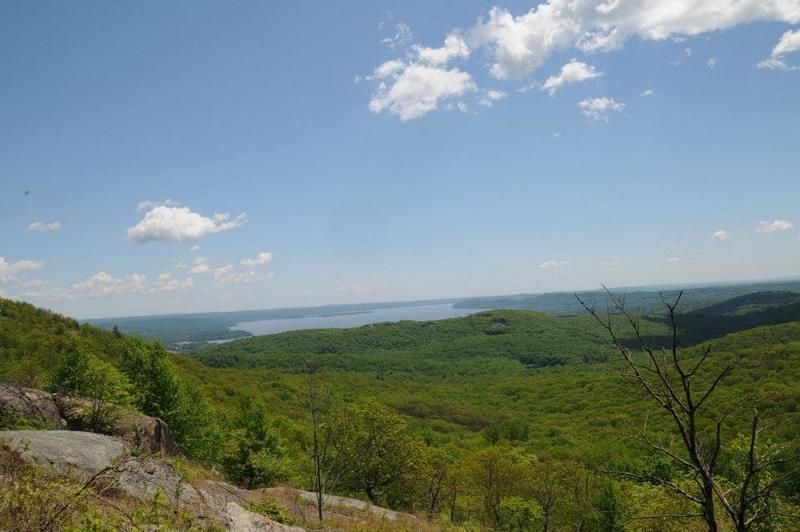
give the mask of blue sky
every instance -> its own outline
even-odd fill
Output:
[[[800,1],[780,0],[703,3],[675,1],[667,11],[656,0],[552,0],[540,5],[530,2],[351,2],[336,7],[326,2],[3,2],[0,16],[0,293],[81,317],[238,309],[591,288],[602,282],[617,285],[719,281],[796,275],[800,271],[798,143],[800,128]]]

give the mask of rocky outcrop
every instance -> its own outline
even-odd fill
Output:
[[[39,428],[57,430],[66,428],[66,423],[60,413],[52,394],[41,390],[26,388],[19,388],[0,385],[0,418],[26,422]]]
[[[121,440],[109,436],[91,433],[56,430],[50,431],[22,430],[24,431],[0,431],[0,440],[16,452],[24,459],[40,465],[51,465],[61,472],[76,474],[85,478],[89,478],[112,466],[114,462],[125,454],[126,446]]]
[[[41,390],[0,385],[0,420],[18,427],[54,430],[92,431],[87,421],[92,404],[86,399],[64,397]],[[147,452],[174,455],[176,451],[175,441],[166,423],[161,419],[144,415],[128,409],[115,407],[113,418],[103,432],[122,439],[131,446]],[[0,426],[0,430],[7,427]]]
[[[47,430],[22,430],[18,431],[0,431],[0,443],[8,447],[26,461],[43,466],[52,466],[57,470],[86,480],[95,478],[100,485],[113,488],[113,492],[149,503],[160,493],[165,504],[192,514],[200,523],[223,525],[234,531],[299,531],[303,529],[281,524],[248,510],[251,504],[263,501],[265,496],[279,502],[299,515],[314,515],[315,493],[289,488],[271,488],[260,490],[245,490],[221,481],[207,478],[194,478],[190,481],[182,477],[169,460],[152,456],[137,456],[132,444],[116,437],[79,431]],[[355,499],[325,494],[324,503],[328,512],[342,519],[350,519],[357,523],[364,513],[389,521],[413,519],[413,517]]]
[[[166,423],[161,419],[145,415],[123,408],[116,408],[113,416],[104,432],[112,436],[116,436],[135,448],[152,453],[163,453],[170,456],[176,454],[176,445],[173,437]],[[87,421],[91,407],[91,403],[84,399],[61,397],[56,396],[55,400],[61,415],[64,419],[69,430],[90,430]]]
[[[51,466],[61,473],[77,476],[85,480],[96,478],[106,485],[113,485],[115,491],[143,501],[152,501],[157,494],[161,494],[168,505],[182,508],[201,520],[205,519],[224,524],[228,522],[228,504],[234,503],[246,505],[259,497],[261,493],[241,489],[221,481],[200,479],[194,484],[185,481],[171,464],[159,458],[135,456],[130,453],[133,446],[119,438],[87,432],[55,430],[24,430],[20,431],[0,431],[0,443],[8,447],[26,461],[42,466]],[[287,528],[238,528],[234,530],[292,530]],[[237,512],[237,522],[245,523],[243,513]]]
[[[227,504],[226,518],[228,530],[234,532],[303,532],[304,529],[297,527],[284,525],[259,514],[251,512],[243,508],[235,502],[231,502]]]

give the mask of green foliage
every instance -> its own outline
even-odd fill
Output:
[[[85,424],[90,430],[97,432],[105,432],[118,415],[118,407],[130,404],[130,382],[116,367],[89,354],[82,347],[64,354],[50,381],[50,389],[64,395],[89,399],[89,410],[86,415]]]
[[[329,426],[324,429],[333,432],[333,469],[339,473],[340,488],[348,491],[364,493],[373,503],[382,502],[391,497],[390,492],[400,486],[410,472],[418,449],[413,440],[406,431],[406,425],[401,417],[375,400],[370,398],[365,404],[344,409],[337,413],[329,422]]]
[[[504,531],[513,532],[521,532],[533,530],[542,516],[542,510],[537,502],[514,496],[503,498],[500,504],[500,529]]]
[[[228,448],[224,461],[225,470],[230,478],[249,489],[271,486],[288,478],[289,474],[285,458],[285,451],[276,431],[273,430],[264,410],[247,398],[240,403],[236,419],[228,436]]]
[[[598,523],[598,530],[604,532],[620,532],[624,531],[622,509],[622,496],[620,490],[614,482],[606,481],[603,485],[597,498],[597,507],[599,516]]]
[[[249,510],[253,512],[267,517],[272,520],[283,524],[290,525],[295,524],[288,514],[285,507],[273,498],[265,496],[257,501],[250,504]]]
[[[601,332],[586,318],[559,318],[543,314],[524,311],[491,311],[460,318],[425,322],[403,321],[396,323],[384,323],[349,329],[328,329],[297,331],[250,338],[213,346],[200,351],[196,355],[204,364],[220,367],[256,367],[303,371],[310,359],[320,367],[346,371],[374,371],[379,372],[400,371],[408,373],[449,371],[453,364],[461,362],[464,367],[479,367],[485,359],[504,359],[518,362],[527,367],[545,367],[579,363],[608,361],[613,354]],[[647,322],[647,333],[657,334],[663,330],[660,324]]]
[[[121,345],[121,368],[133,384],[133,396],[136,407],[145,414],[163,419],[170,427],[181,450],[191,457],[207,461],[212,461],[218,458],[218,449],[222,437],[215,417],[207,403],[196,391],[188,389],[177,374],[167,352],[157,343],[149,343],[133,338],[126,338]]]

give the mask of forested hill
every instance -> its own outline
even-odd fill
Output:
[[[249,338],[209,347],[198,352],[195,356],[207,365],[223,367],[265,367],[305,371],[309,362],[340,369],[366,370],[399,369],[437,362],[446,363],[454,359],[475,359],[477,365],[482,358],[507,357],[519,361],[527,366],[538,367],[608,360],[612,353],[607,340],[589,318],[560,318],[537,312],[507,310],[483,312],[466,317],[434,321],[405,321],[375,324],[351,329],[326,329],[295,331]],[[653,336],[664,332],[659,324],[647,322],[647,329]]]
[[[306,371],[309,364],[340,369],[367,370],[407,369],[458,360],[503,357],[518,361],[529,368],[608,361],[613,354],[604,333],[590,317],[558,317],[538,312],[519,310],[493,310],[466,317],[424,322],[408,321],[375,324],[351,329],[327,329],[296,331],[248,338],[206,348],[195,355],[205,364],[218,367],[256,367]],[[685,345],[692,345],[730,333],[756,327],[800,320],[800,294],[789,292],[758,292],[711,305],[681,315],[679,319],[683,329],[682,339]],[[670,340],[663,316],[655,315],[641,320],[643,333],[654,346],[666,345]]]
[[[674,298],[679,291],[683,292],[681,311],[688,312],[732,298],[760,292],[790,292],[800,295],[800,280],[779,282],[747,283],[697,287],[683,289],[672,286],[645,288],[615,288],[614,292],[624,296],[627,306],[630,311],[646,314],[657,313],[663,310],[662,295],[667,298]],[[455,303],[454,307],[463,308],[488,309],[519,309],[534,310],[555,315],[579,315],[583,313],[572,292],[554,292],[542,294],[521,294],[509,296],[501,296],[464,299]],[[602,290],[580,292],[581,297],[587,300],[595,299],[602,302],[605,298]]]

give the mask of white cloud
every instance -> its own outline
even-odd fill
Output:
[[[359,283],[354,283],[346,285],[341,285],[336,287],[335,291],[342,293],[349,294],[358,294],[369,293],[382,292],[385,288],[383,284],[370,285],[366,285]]]
[[[795,23],[800,22],[800,6],[796,0],[716,0],[710,1],[680,0],[547,0],[516,16],[507,9],[496,7],[465,31],[454,30],[447,33],[442,47],[431,48],[415,45],[405,51],[407,59],[394,59],[395,63],[405,64],[402,73],[415,66],[441,67],[456,59],[466,59],[480,50],[488,60],[486,65],[491,75],[500,80],[523,79],[538,69],[557,51],[576,50],[586,53],[610,51],[621,47],[632,38],[648,41],[672,40],[677,41],[710,32],[727,30],[738,25],[757,21]],[[396,83],[380,78],[378,91],[373,95],[370,108],[377,112],[389,108],[393,102],[406,101],[406,105],[398,104],[391,112],[408,120],[438,109],[438,97],[431,95],[424,106],[412,105],[405,99],[384,97]],[[787,68],[781,56],[798,49],[796,31],[785,34],[769,59],[758,66],[770,68]],[[450,73],[451,83],[457,82],[459,96],[473,89],[472,74],[465,70],[447,70],[440,68],[438,73]],[[415,76],[411,70],[406,81],[419,87],[412,90],[406,87],[405,92],[430,94],[430,72]],[[410,41],[410,30],[399,28],[395,36],[384,41],[386,46],[396,50]],[[682,55],[691,56],[691,49],[685,48]],[[422,97],[410,98],[417,102]]]
[[[439,48],[430,48],[417,45],[412,46],[412,49],[416,54],[420,61],[432,65],[437,66],[446,64],[455,59],[467,59],[470,54],[470,50],[466,42],[462,36],[456,33],[452,33],[445,38],[443,46]]]
[[[795,0],[718,0],[711,2],[698,2],[694,0],[673,0],[667,3],[662,0],[599,1],[595,0],[549,0],[516,17],[505,9],[494,8],[490,11],[488,19],[479,21],[471,31],[470,47],[487,46],[493,59],[490,70],[495,77],[502,79],[523,77],[538,68],[556,50],[574,47],[586,52],[611,50],[621,47],[628,38],[636,36],[643,40],[663,40],[672,38],[693,36],[708,32],[728,29],[740,24],[757,21],[780,21],[794,23],[800,21],[800,7]],[[684,52],[687,56],[691,53],[688,48]]]
[[[242,259],[241,263],[242,265],[251,268],[267,264],[272,260],[273,256],[273,252],[259,252],[255,258]]]
[[[641,93],[640,96],[645,97],[654,96],[657,94],[651,89],[647,89]]]
[[[210,266],[208,265],[209,257],[196,257],[193,261],[191,266],[189,272],[193,274],[206,273],[210,271]]]
[[[543,262],[538,265],[538,268],[543,269],[561,269],[572,266],[572,262],[565,260],[549,260]]]
[[[189,249],[193,252],[199,251],[200,247],[199,245],[194,245]]]
[[[8,262],[4,257],[0,256],[0,282],[7,283],[13,283],[17,284],[26,282],[19,278],[18,274],[42,269],[46,265],[46,261],[38,260],[23,259],[15,262]]]
[[[724,229],[722,229],[715,231],[712,235],[712,239],[720,241],[730,240],[731,236],[728,230]]]
[[[667,262],[670,263],[675,264],[680,262],[681,260],[679,257],[675,256],[667,258]]]
[[[578,83],[591,79],[602,77],[604,74],[593,67],[574,58],[561,67],[559,74],[547,78],[542,86],[542,90],[548,91],[551,96],[561,87],[567,84]]]
[[[488,90],[484,92],[484,95],[478,103],[480,106],[487,107],[492,107],[494,102],[507,98],[507,94],[503,91],[497,90]]]
[[[716,57],[712,57],[707,60],[707,65],[709,69],[714,70],[716,67],[717,63],[717,59]]]
[[[599,98],[588,98],[578,102],[581,114],[592,120],[601,120],[608,121],[608,114],[612,112],[624,112],[625,104],[617,101],[612,98],[604,97]]]
[[[161,206],[174,207],[180,206],[180,204],[170,199],[168,199],[161,201],[142,201],[138,203],[136,209],[138,213],[144,210],[149,210],[155,207]]]
[[[404,46],[413,41],[413,34],[409,26],[404,23],[400,22],[395,25],[395,33],[392,37],[387,37],[381,40],[381,44],[388,50],[393,50]]]
[[[133,274],[123,278],[116,278],[105,272],[99,272],[85,281],[73,285],[71,289],[72,294],[76,296],[101,297],[130,294],[144,291],[145,287],[146,276],[139,274]]]
[[[414,119],[440,108],[441,102],[462,96],[477,89],[469,74],[454,67],[449,69],[436,67],[412,62],[395,61],[387,61],[376,69],[371,79],[379,81],[378,86],[369,103],[369,109],[374,113],[386,112],[396,115],[403,121]]]
[[[757,226],[755,232],[761,234],[765,233],[780,232],[786,231],[794,228],[794,225],[788,221],[780,219],[776,219],[772,221],[760,221]]]
[[[57,221],[56,222],[46,223],[48,222],[35,221],[28,226],[28,231],[55,231],[61,229],[61,223]]]
[[[784,33],[772,51],[770,57],[758,63],[756,67],[778,70],[795,70],[799,68],[798,66],[788,65],[785,61],[784,56],[800,50],[800,30],[791,30]]]
[[[190,288],[194,285],[194,280],[190,277],[183,279],[174,279],[171,273],[163,273],[158,275],[155,281],[149,290],[150,293],[159,292],[168,292],[181,291]]]
[[[251,269],[243,272],[237,272],[233,264],[226,264],[214,270],[212,274],[212,284],[218,287],[236,284],[251,284],[260,280],[275,277],[272,273],[262,275]]]
[[[4,257],[0,256],[0,274],[9,273],[19,273],[27,271],[40,270],[46,265],[46,261],[25,259],[14,262],[7,262]]]
[[[126,230],[130,239],[139,242],[155,241],[176,242],[196,240],[211,234],[230,230],[241,226],[246,219],[246,214],[242,214],[231,220],[229,213],[214,213],[211,218],[192,211],[187,207],[157,205],[149,210],[138,224]]]

